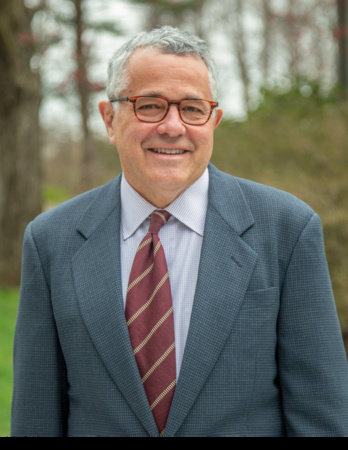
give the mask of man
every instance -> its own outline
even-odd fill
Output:
[[[305,204],[284,192],[224,174],[210,164],[214,131],[223,116],[216,102],[213,69],[204,41],[168,26],[139,35],[122,47],[109,63],[108,100],[99,105],[111,143],[117,147],[123,174],[104,186],[84,194],[36,218],[27,228],[24,243],[21,295],[14,349],[13,435],[54,436],[338,436],[348,435],[348,379],[346,358],[334,304],[318,216]]]

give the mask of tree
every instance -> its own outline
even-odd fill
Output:
[[[145,7],[144,12],[144,28],[150,30],[159,26],[168,25],[185,29],[188,28],[203,38],[207,38],[204,25],[202,18],[204,14],[204,8],[208,1],[206,0],[132,0],[130,1]]]
[[[76,189],[81,192],[94,186],[94,168],[95,159],[94,150],[95,146],[93,133],[90,124],[90,112],[91,100],[94,93],[105,89],[104,83],[92,81],[90,75],[93,62],[93,43],[103,31],[114,35],[120,35],[121,31],[117,23],[111,20],[96,20],[93,13],[99,8],[105,8],[108,3],[104,0],[68,0],[58,1],[52,0],[45,5],[45,18],[56,24],[58,30],[58,36],[56,44],[63,44],[62,58],[69,58],[69,65],[71,69],[66,73],[62,72],[59,83],[55,85],[49,80],[48,88],[44,81],[46,96],[59,96],[71,107],[72,103],[80,119],[80,165],[79,172],[76,176]],[[66,53],[66,48],[70,48],[70,54]],[[89,39],[85,37],[89,34]]]
[[[270,66],[270,49],[272,33],[272,17],[270,5],[268,0],[262,0],[261,8],[261,12],[263,27],[263,45],[261,55],[261,60],[262,82],[263,86],[266,88],[269,82],[271,69]]]
[[[251,82],[250,75],[250,67],[247,58],[248,54],[247,49],[247,35],[246,28],[243,22],[245,2],[241,0],[235,0],[235,2],[231,3],[231,7],[233,8],[227,18],[230,22],[230,40],[232,48],[238,62],[238,65],[242,88],[244,106],[247,111],[250,107],[250,86]]]
[[[342,86],[346,95],[348,92],[348,0],[337,0],[337,10],[338,26],[337,35],[339,50],[338,77],[340,85]]]
[[[39,110],[41,98],[40,93],[40,75],[31,70],[31,59],[35,52],[35,43],[31,28],[31,22],[34,11],[25,6],[24,0],[1,0],[0,5],[0,82],[2,99],[0,105],[0,236],[0,285],[17,285],[19,280],[22,240],[24,229],[27,223],[41,211],[41,183]]]
[[[88,48],[84,43],[83,38],[83,34],[85,26],[85,20],[83,8],[84,4],[84,0],[74,0],[75,16],[74,24],[75,34],[76,68],[76,88],[80,104],[80,109],[82,136],[81,169],[80,187],[84,190],[85,186],[87,188],[92,185],[93,155],[93,144],[89,124],[89,105],[91,89],[90,89],[88,81],[88,67],[89,55]]]
[[[277,87],[288,89],[297,83],[299,78],[304,78],[312,81],[316,80],[323,89],[331,88],[336,81],[336,73],[334,56],[335,52],[335,44],[332,34],[335,17],[335,5],[332,0],[284,0],[280,2],[268,0],[219,0],[208,12],[219,26],[214,29],[219,38],[217,42],[227,41],[229,45],[228,52],[233,57],[230,70],[232,79],[239,84],[245,112],[255,107],[260,99],[259,93],[265,88],[270,89]]]

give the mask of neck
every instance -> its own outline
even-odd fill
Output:
[[[138,193],[140,195],[147,201],[157,208],[162,209],[166,208],[166,207],[174,201],[182,192],[181,190],[179,191],[171,191],[167,192],[155,190],[153,191],[150,190],[145,193],[142,192],[134,188]]]

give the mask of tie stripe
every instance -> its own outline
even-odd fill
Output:
[[[165,211],[155,211],[151,216],[150,224],[148,232],[138,247],[131,270],[127,292],[125,315],[133,351],[139,370],[141,380],[160,434],[163,435],[176,384],[175,349],[173,312],[169,276],[164,251],[158,236],[160,228],[168,221],[170,214]]]
[[[156,215],[160,216],[163,221],[163,225],[164,224],[168,221],[167,220],[165,216],[162,212],[158,211],[154,211],[153,215],[154,214],[158,214]]]
[[[162,355],[154,364],[143,377],[142,380],[143,384],[148,378],[165,359],[175,348],[175,344],[173,343]]]
[[[155,257],[161,246],[161,242],[159,240],[158,242],[154,249],[154,257]]]
[[[157,330],[165,321],[173,311],[172,306],[161,318],[150,331],[143,341],[133,350],[135,355],[137,353],[146,345],[146,344]]]
[[[163,277],[154,290],[151,296],[147,302],[143,304],[143,306],[137,310],[137,312],[131,316],[127,323],[128,327],[146,308],[148,308],[159,290],[163,285],[169,277],[168,272],[163,276]]]
[[[163,391],[162,392],[150,406],[151,410],[153,410],[164,397],[174,388],[176,384],[176,380],[173,380],[167,388]]]
[[[129,284],[127,289],[127,293],[138,283],[152,271],[154,264],[153,262],[145,271]],[[156,254],[161,246],[160,240],[154,249],[154,256],[155,258]],[[141,248],[144,248],[148,243],[152,242],[152,238],[150,239],[148,239],[145,243],[146,245],[143,244]],[[136,251],[139,251],[139,247],[138,250]]]
[[[132,282],[129,285],[127,291],[127,293],[137,284],[146,276],[150,273],[153,268],[154,264],[153,262],[147,269]]]
[[[151,236],[147,239],[142,241],[139,246],[136,253],[138,253],[140,251],[149,244],[152,243],[152,236]]]

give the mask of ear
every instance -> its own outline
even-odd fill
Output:
[[[114,130],[113,123],[114,113],[111,102],[105,101],[100,101],[98,105],[101,116],[105,124],[108,135],[111,143],[114,143]]]
[[[217,108],[216,110],[215,108],[215,113],[213,117],[214,123],[214,129],[218,126],[221,121],[223,114],[223,110],[221,108]]]

